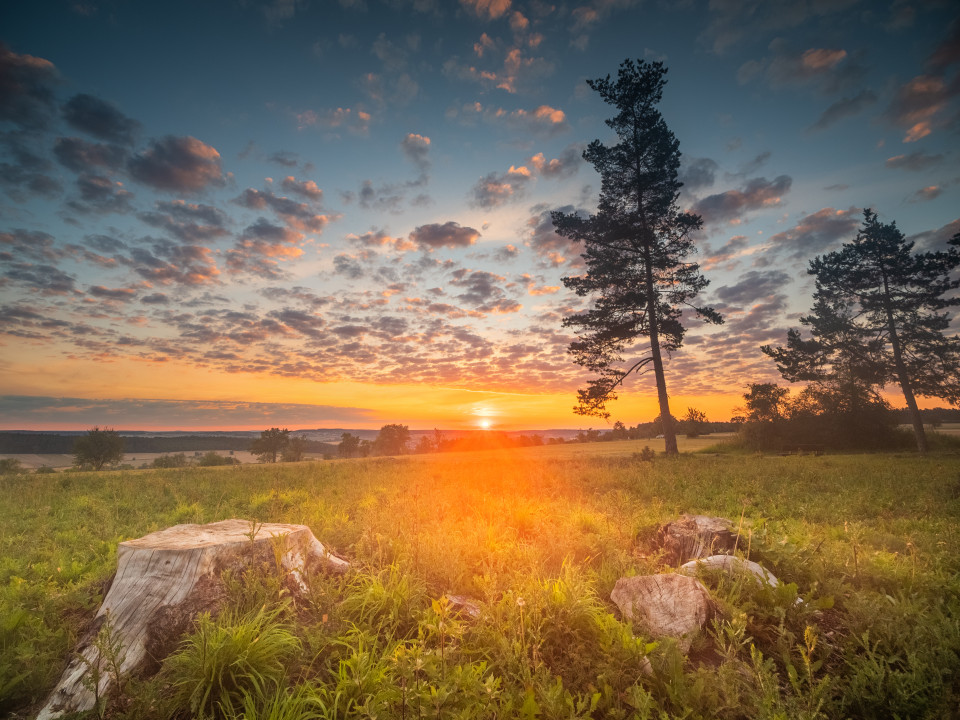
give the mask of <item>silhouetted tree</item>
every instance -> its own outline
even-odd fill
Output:
[[[627,60],[620,66],[616,83],[608,77],[586,82],[619,112],[605,123],[614,130],[621,142],[609,148],[595,139],[582,154],[602,177],[597,214],[587,218],[577,213],[554,212],[552,218],[557,234],[583,243],[587,272],[581,276],[562,278],[565,285],[581,296],[595,297],[593,309],[564,318],[563,325],[574,329],[578,337],[568,348],[575,362],[599,375],[578,392],[577,414],[610,417],[605,403],[616,398],[616,390],[631,373],[654,371],[661,416],[671,419],[662,355],[681,346],[685,330],[681,322],[681,308],[687,305],[708,322],[722,323],[721,315],[709,308],[694,308],[689,302],[708,284],[696,264],[686,262],[686,257],[695,250],[690,235],[703,224],[699,216],[680,211],[676,201],[682,184],[677,177],[680,160],[679,144],[658,111],[667,72],[662,63]],[[649,338],[649,354],[625,363],[623,354],[641,337]],[[673,423],[665,422],[663,430],[667,454],[678,453]]]
[[[893,223],[881,223],[872,209],[864,209],[864,221],[855,239],[839,250],[811,260],[808,272],[816,277],[813,313],[800,319],[811,330],[812,340],[803,340],[798,330],[789,331],[786,348],[765,346],[761,349],[775,360],[782,376],[791,381],[810,381],[846,396],[851,409],[869,408],[882,401],[876,391],[888,382],[898,383],[904,396],[920,453],[928,449],[916,395],[938,397],[960,404],[960,336],[946,337],[951,317],[944,309],[960,305],[960,297],[947,295],[960,287],[960,280],[954,272],[960,264],[960,233],[951,238],[949,250],[912,254],[913,245]]]
[[[360,444],[360,438],[350,433],[343,433],[338,448],[338,455],[343,458],[348,458],[357,456]]]
[[[272,428],[261,432],[261,436],[251,443],[249,450],[252,454],[258,457],[258,461],[262,463],[270,462],[275,463],[289,443],[289,429]]]
[[[688,438],[695,438],[705,433],[707,420],[706,414],[704,412],[688,406],[687,413],[682,422],[686,434]]]
[[[307,439],[302,436],[295,436],[290,438],[286,446],[282,451],[282,460],[285,462],[299,462],[303,460]]]
[[[122,459],[123,453],[124,441],[115,430],[94,428],[85,435],[78,438],[73,445],[74,464],[79,467],[88,467],[94,470],[101,470],[104,465],[112,465],[118,463]]]
[[[616,421],[611,431],[611,440],[624,440],[628,438],[628,432],[626,426],[620,421]]]
[[[408,450],[408,444],[410,440],[409,426],[397,424],[389,424],[383,426],[380,430],[375,443],[377,453],[381,455],[398,455],[405,454]]]

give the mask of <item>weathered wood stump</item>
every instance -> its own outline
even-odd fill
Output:
[[[625,577],[618,580],[611,594],[611,599],[616,605],[625,619],[637,621],[650,636],[657,638],[670,636],[677,639],[679,647],[685,652],[689,649],[694,636],[703,627],[713,610],[713,604],[706,588],[696,579],[684,575],[672,574]]]
[[[680,518],[661,527],[658,532],[659,540],[665,552],[665,561],[675,565],[684,563],[689,560],[734,551],[737,543],[738,537],[731,521],[725,518],[696,515],[682,515]]]
[[[95,643],[99,630],[109,617],[113,639],[123,644],[118,656],[119,674],[125,676],[151,663],[157,663],[173,650],[181,635],[188,630],[198,612],[218,610],[225,597],[221,574],[226,570],[236,571],[278,561],[287,574],[285,580],[293,594],[306,592],[305,574],[313,569],[345,570],[349,563],[330,554],[306,526],[286,524],[254,524],[241,520],[226,520],[206,525],[179,525],[122,543],[118,547],[118,569],[91,629],[80,642],[58,685],[39,714],[38,720],[57,717],[67,712],[88,710],[94,707],[96,697],[89,679],[91,665],[103,668],[98,688],[101,698],[111,690],[115,676],[107,668]]]

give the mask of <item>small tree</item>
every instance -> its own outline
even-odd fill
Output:
[[[343,433],[338,448],[338,455],[342,458],[347,458],[356,457],[359,453],[359,448],[361,440],[358,436],[353,435],[350,433]]]
[[[307,439],[303,436],[290,437],[288,444],[282,451],[282,460],[285,462],[298,462],[302,461],[306,448]]]
[[[289,443],[289,429],[272,428],[261,432],[261,436],[252,442],[249,449],[252,454],[258,457],[258,461],[262,463],[270,462],[275,463]]]
[[[680,211],[677,200],[682,183],[677,179],[680,162],[679,144],[657,109],[664,88],[666,69],[662,63],[627,60],[621,64],[616,82],[607,77],[586,82],[619,112],[605,123],[616,132],[620,142],[610,148],[595,139],[582,155],[600,173],[601,189],[597,214],[591,217],[554,211],[552,218],[557,234],[583,243],[586,274],[562,279],[579,296],[595,298],[592,309],[564,318],[563,325],[574,329],[578,337],[568,348],[576,363],[599,375],[588,383],[588,389],[578,390],[577,414],[610,417],[605,404],[617,398],[616,390],[630,374],[653,371],[657,390],[667,455],[678,453],[674,425],[670,412],[662,354],[681,347],[685,331],[680,316],[685,305],[708,322],[721,323],[723,318],[711,308],[691,306],[691,301],[708,283],[695,264],[685,258],[695,250],[691,235],[703,225],[700,216]],[[626,361],[623,355],[640,338],[648,338],[649,352]]]
[[[707,417],[705,413],[692,407],[688,407],[687,413],[682,422],[688,438],[696,438],[704,434],[706,430]]]
[[[88,467],[96,471],[100,470],[106,465],[113,465],[119,463],[123,455],[123,440],[115,430],[95,427],[85,435],[77,438],[73,447],[74,463],[77,467],[84,468]]]
[[[0,460],[0,475],[14,475],[22,472],[20,460],[14,458],[5,458]]]
[[[408,453],[408,444],[410,440],[410,435],[408,426],[399,424],[389,424],[382,427],[375,442],[376,452],[381,455],[399,455]]]

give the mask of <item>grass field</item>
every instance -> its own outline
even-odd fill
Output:
[[[960,684],[960,454],[771,456],[702,453],[644,462],[637,453],[652,440],[483,452],[258,466],[0,477],[0,712],[24,718],[55,684],[77,638],[94,615],[114,568],[117,543],[175,524],[239,518],[308,524],[319,539],[354,563],[346,578],[314,576],[309,600],[292,607],[268,567],[232,583],[230,613],[199,625],[196,636],[152,678],[135,679],[101,711],[111,718],[223,717],[538,718],[717,717],[721,718],[958,717]],[[655,544],[657,526],[687,512],[743,519],[750,554],[785,583],[777,592],[737,578],[703,577],[717,604],[717,615],[687,657],[670,641],[654,642],[618,619],[608,594],[620,576],[665,571]],[[237,637],[254,625],[262,638],[274,638],[275,665],[264,660],[257,685],[239,678],[204,705],[190,695],[191,647]],[[442,599],[447,593],[475,597],[482,615],[471,622],[454,615]]]

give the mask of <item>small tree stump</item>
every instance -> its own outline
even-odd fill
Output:
[[[689,560],[734,551],[738,537],[731,521],[725,518],[696,515],[682,515],[680,518],[661,527],[658,532],[660,543],[664,549],[667,562],[674,565],[684,563]]]
[[[205,525],[179,525],[119,544],[117,573],[90,630],[80,642],[59,683],[38,715],[38,720],[46,720],[66,713],[93,709],[97,695],[88,687],[91,664],[102,668],[97,692],[102,698],[113,688],[114,676],[95,644],[99,630],[108,619],[112,627],[112,639],[123,644],[116,658],[120,675],[125,676],[151,663],[157,663],[171,651],[199,612],[218,610],[226,596],[220,575],[226,570],[236,571],[265,562],[278,562],[286,574],[286,583],[294,594],[306,592],[305,572],[322,567],[343,572],[349,563],[330,554],[305,525],[259,524],[233,519]]]
[[[706,622],[713,610],[713,604],[706,588],[697,579],[673,573],[619,578],[610,596],[625,619],[636,621],[654,638],[670,636],[677,639],[679,647],[685,652],[689,650],[693,638]]]

